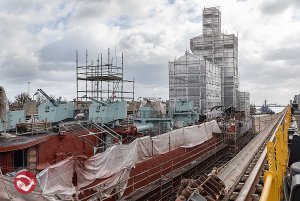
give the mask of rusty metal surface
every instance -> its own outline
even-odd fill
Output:
[[[157,189],[161,189],[158,191],[161,191],[162,186],[165,185],[170,182],[173,183],[172,179],[177,178],[179,178],[179,182],[180,181],[182,177],[181,176],[185,173],[192,169],[195,166],[202,164],[202,162],[218,152],[218,151],[223,150],[226,146],[227,145],[223,144],[218,147],[216,147],[211,150],[206,154],[194,161],[188,164],[184,167],[170,173],[164,177],[143,187],[139,189],[127,196],[125,196],[120,199],[121,201],[130,200],[130,201],[137,200],[146,200],[147,195],[150,194],[156,194],[155,191]],[[158,192],[160,199],[157,200],[171,200],[167,198],[166,199],[162,198],[161,192]],[[151,198],[147,200],[155,200]],[[172,194],[172,191],[168,192]]]
[[[187,199],[195,192],[202,196],[207,200],[211,201],[215,201],[220,200],[225,196],[225,186],[223,182],[215,175],[211,175],[203,174],[197,180],[193,179],[184,179],[181,181],[181,185],[178,191],[178,200],[183,198]]]
[[[18,136],[11,138],[6,139],[2,139],[0,142],[0,152],[5,152],[23,148],[35,145],[43,142],[48,140],[50,136],[55,135],[54,133],[50,134],[38,134],[34,135]]]
[[[248,144],[230,161],[227,164],[223,169],[219,172],[218,177],[223,180],[226,187],[226,191],[229,191],[236,183],[243,174],[244,171],[248,166],[252,158],[253,158],[257,151],[268,137],[273,129],[282,117],[284,113],[281,113],[281,115],[279,115],[268,125],[266,129],[261,132]]]

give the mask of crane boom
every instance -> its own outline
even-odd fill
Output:
[[[39,92],[49,101],[55,106],[57,107],[58,105],[58,103],[51,97],[45,92],[41,89],[36,90]]]

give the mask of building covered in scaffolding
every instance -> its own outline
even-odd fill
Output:
[[[213,63],[219,66],[221,70],[222,86],[222,101],[223,105],[227,108],[232,106],[237,108],[237,96],[239,95],[237,91],[239,87],[238,64],[238,38],[233,34],[226,34],[221,32],[221,13],[217,7],[213,7],[209,8],[203,8],[203,34],[199,36],[194,37],[190,39],[190,48],[193,53],[201,57],[204,57]]]
[[[179,100],[186,100],[193,101],[194,106],[199,113],[205,114],[209,113],[212,108],[217,105],[217,106],[221,105],[221,79],[220,68],[211,62],[193,54],[186,52],[183,56],[169,63],[169,83],[170,105],[172,109],[176,101]]]
[[[248,111],[250,107],[250,97],[249,93],[241,92],[239,90],[238,61],[238,40],[235,34],[226,34],[221,32],[221,13],[217,7],[203,8],[203,34],[190,39],[190,48],[192,52],[185,55],[177,60],[169,62],[169,92],[171,107],[174,106],[174,100],[184,98],[193,101],[195,106],[206,115],[210,109],[216,106],[222,106],[226,109],[232,107],[236,109],[236,111]],[[192,71],[195,67],[195,61],[197,66],[212,66],[206,69],[212,69],[214,70],[198,71]]]

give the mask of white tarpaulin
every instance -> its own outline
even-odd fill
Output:
[[[135,140],[138,141],[137,145],[137,163],[141,162],[148,159],[152,157],[152,151],[153,147],[152,140],[150,136],[144,136],[146,137],[142,137]]]
[[[55,198],[57,197],[63,200],[72,200],[72,195],[76,192],[72,182],[73,177],[74,173],[74,161],[73,157],[69,157],[69,158],[63,160],[55,164],[48,167],[36,175],[37,178],[41,189],[42,189],[42,195],[48,199],[49,200],[53,201],[60,200]]]
[[[252,127],[252,119],[250,118],[242,122],[242,126],[240,130],[240,133],[243,134],[250,130]]]
[[[161,135],[160,135],[153,137],[152,136],[153,146],[153,155],[156,156],[154,155],[164,154],[170,151],[169,144],[169,139],[170,133],[166,133]]]
[[[184,144],[180,147],[188,148],[193,147],[197,145],[201,144],[206,141],[212,138],[212,133],[221,133],[221,131],[216,121],[215,120],[199,125],[192,126],[183,128]]]
[[[128,169],[124,169],[122,170],[113,176],[103,182],[100,183],[95,186],[92,187],[92,189],[97,193],[94,193],[90,199],[87,201],[97,201],[100,199],[111,197],[110,195],[115,189],[115,192],[119,192],[117,194],[118,197],[121,197],[125,191],[128,181],[130,174],[130,170]]]
[[[173,150],[183,145],[184,143],[184,137],[183,128],[181,128],[170,132],[170,142],[171,150]]]
[[[217,122],[215,121],[217,120],[213,120],[209,122],[206,122],[204,125],[206,128],[208,134],[211,135],[213,133],[222,133],[222,132],[219,127]],[[201,123],[200,127],[202,125]]]
[[[14,177],[4,176],[0,176],[0,200],[3,201],[12,201],[10,200],[17,201],[46,201],[49,199],[44,198],[42,195],[41,189],[40,189],[38,184],[36,185],[35,190],[27,194],[22,194],[20,193],[15,189],[13,181],[14,181]],[[11,199],[9,199],[8,195],[9,193],[9,195]]]
[[[110,193],[115,189],[122,194],[126,188],[131,169],[134,168],[135,164],[146,160],[154,155],[167,153],[169,150],[173,150],[180,147],[189,148],[200,144],[208,140],[212,137],[212,133],[221,133],[218,125],[216,121],[212,121],[203,124],[179,129],[152,138],[148,136],[136,139],[132,143],[124,145],[115,145],[108,148],[105,152],[96,154],[87,159],[83,164],[75,163],[75,159],[71,157],[64,160],[47,168],[38,174],[37,176],[43,196],[49,200],[53,201],[59,198],[62,200],[66,200],[71,199],[71,196],[78,193],[98,179],[102,179],[103,181],[89,188],[92,188],[98,192],[89,200],[93,200],[99,197]],[[77,193],[72,183],[74,172],[75,170],[77,174],[77,179],[78,187],[76,185]],[[38,198],[33,200],[43,201],[41,194],[37,193]],[[1,195],[4,201],[5,195],[5,191],[2,190]],[[3,183],[0,188],[4,189]]]
[[[204,124],[202,124],[198,126],[193,126],[185,128],[184,127],[183,133],[184,131],[184,144],[182,147],[186,148],[193,147],[197,145],[202,143],[208,139],[207,134],[205,129]]]
[[[84,167],[78,170],[77,171],[78,184],[77,189],[84,187],[90,184],[97,179],[103,179],[108,178],[117,173],[123,169],[131,169],[135,164],[137,160],[137,146],[138,141],[136,140],[130,144],[122,145],[115,145],[110,147],[103,153],[99,153],[87,159],[84,164]]]
[[[212,121],[200,125],[188,127],[174,131],[150,138],[148,137],[139,138],[129,144],[123,145],[115,145],[108,148],[105,152],[97,154],[91,157],[84,163],[84,167],[78,167],[77,174],[77,178],[78,184],[77,189],[81,189],[95,181],[97,179],[107,179],[111,177],[124,169],[130,169],[135,166],[136,163],[141,162],[152,156],[151,154],[155,155],[167,153],[171,149],[175,149],[181,146],[186,148],[195,146],[204,142],[212,137],[212,133],[221,133],[216,121]],[[170,143],[174,143],[170,149]],[[175,133],[174,137],[170,136]],[[109,183],[105,184],[109,186]]]

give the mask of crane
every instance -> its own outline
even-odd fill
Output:
[[[36,90],[39,92],[49,101],[55,106],[56,106],[56,107],[60,105],[56,102],[58,101],[56,101],[41,89]]]

